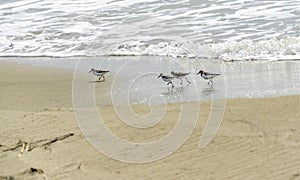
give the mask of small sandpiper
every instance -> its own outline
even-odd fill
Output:
[[[102,77],[103,80],[101,81],[105,81],[105,76],[103,76],[107,73],[111,71],[105,70],[97,70],[93,68],[88,72],[91,73],[92,71],[93,75],[94,75],[98,77],[99,77],[99,81],[100,81]]]
[[[219,74],[206,72],[202,70],[200,70],[197,74],[197,75],[200,74],[203,79],[208,80],[209,80],[208,84],[211,85],[209,84],[213,84],[212,78],[213,79],[215,77],[221,75]]]
[[[156,78],[160,78],[161,77],[163,81],[167,82],[167,85],[171,84],[172,86],[173,89],[174,87],[174,86],[172,82],[172,81],[175,77],[174,76],[164,75],[162,74],[164,73],[160,73],[160,75]]]
[[[191,84],[191,83],[187,78],[186,76],[190,74],[190,72],[186,73],[182,72],[177,72],[171,71],[171,74],[176,78],[181,80],[180,84],[181,83],[182,86],[183,82],[182,78],[185,78],[188,83]]]

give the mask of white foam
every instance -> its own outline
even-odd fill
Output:
[[[132,42],[119,46],[114,49],[110,49],[105,52],[109,55],[124,56],[135,56],[146,55],[159,56],[182,57],[197,58],[220,59],[224,61],[233,61],[256,60],[264,61],[265,60],[295,60],[300,59],[300,37],[289,37],[289,38],[277,40],[277,39],[264,40],[255,42],[250,40],[236,41],[229,41],[221,43],[214,43],[204,44],[189,42],[179,44],[167,42],[162,42],[155,44],[149,44],[142,42]]]
[[[100,1],[96,0],[78,1],[69,0],[61,1],[27,0],[9,1],[0,4],[0,56],[90,56],[113,55],[128,56],[151,55],[156,56],[217,58],[225,61],[246,60],[270,60],[299,59],[299,28],[300,20],[299,16],[300,8],[298,0],[262,0],[258,1],[252,0],[238,0],[226,1],[222,0],[210,1],[198,1],[180,0],[176,1],[158,0],[143,0],[139,1],[127,0],[108,0]],[[13,42],[13,47],[9,45]]]

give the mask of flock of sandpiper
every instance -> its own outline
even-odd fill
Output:
[[[190,72],[186,73],[182,72],[177,72],[171,71],[171,75],[165,75],[162,73],[161,72],[157,78],[162,78],[163,81],[167,82],[167,85],[171,84],[173,89],[174,87],[174,85],[172,81],[176,78],[176,79],[180,79],[181,82],[180,82],[182,85],[184,78],[189,84],[192,83],[188,80],[187,76],[191,73]],[[215,73],[211,73],[201,70],[196,74],[199,75],[199,73],[201,77],[206,80],[209,80],[208,85],[213,85],[213,78],[220,75],[220,74]],[[99,81],[105,81],[105,77],[104,75],[110,71],[108,70],[97,70],[93,68],[88,72],[90,73],[94,73],[92,74],[99,78]]]

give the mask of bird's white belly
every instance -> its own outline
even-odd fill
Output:
[[[98,73],[94,71],[93,74],[96,76],[101,76],[105,73]]]
[[[207,80],[210,79],[214,78],[216,76],[214,75],[205,75],[207,76],[203,75],[202,77]]]
[[[163,78],[163,81],[167,82],[171,82],[173,80],[171,79]]]

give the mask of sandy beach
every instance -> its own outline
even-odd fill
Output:
[[[0,179],[138,179],[300,179],[300,173],[300,110],[300,95],[269,98],[251,99],[227,99],[224,117],[220,128],[214,139],[204,149],[199,149],[198,144],[210,112],[211,102],[201,102],[200,117],[197,122],[196,127],[187,142],[172,154],[160,160],[148,163],[137,164],[120,162],[103,155],[90,144],[81,131],[76,120],[72,102],[72,89],[73,71],[53,68],[39,68],[28,65],[21,65],[13,63],[1,62],[0,67]],[[118,136],[134,142],[148,142],[164,136],[176,125],[176,118],[180,113],[180,103],[168,104],[166,113],[162,121],[153,127],[145,129],[138,129],[130,127],[120,121],[112,105],[97,106],[99,112],[103,118],[107,127]],[[150,110],[144,105],[135,105],[133,109],[137,114],[146,115]],[[108,78],[104,87],[102,83],[96,84],[96,92],[109,91],[110,78]],[[189,107],[194,107],[197,102],[185,103]],[[100,96],[96,98],[104,98]]]

